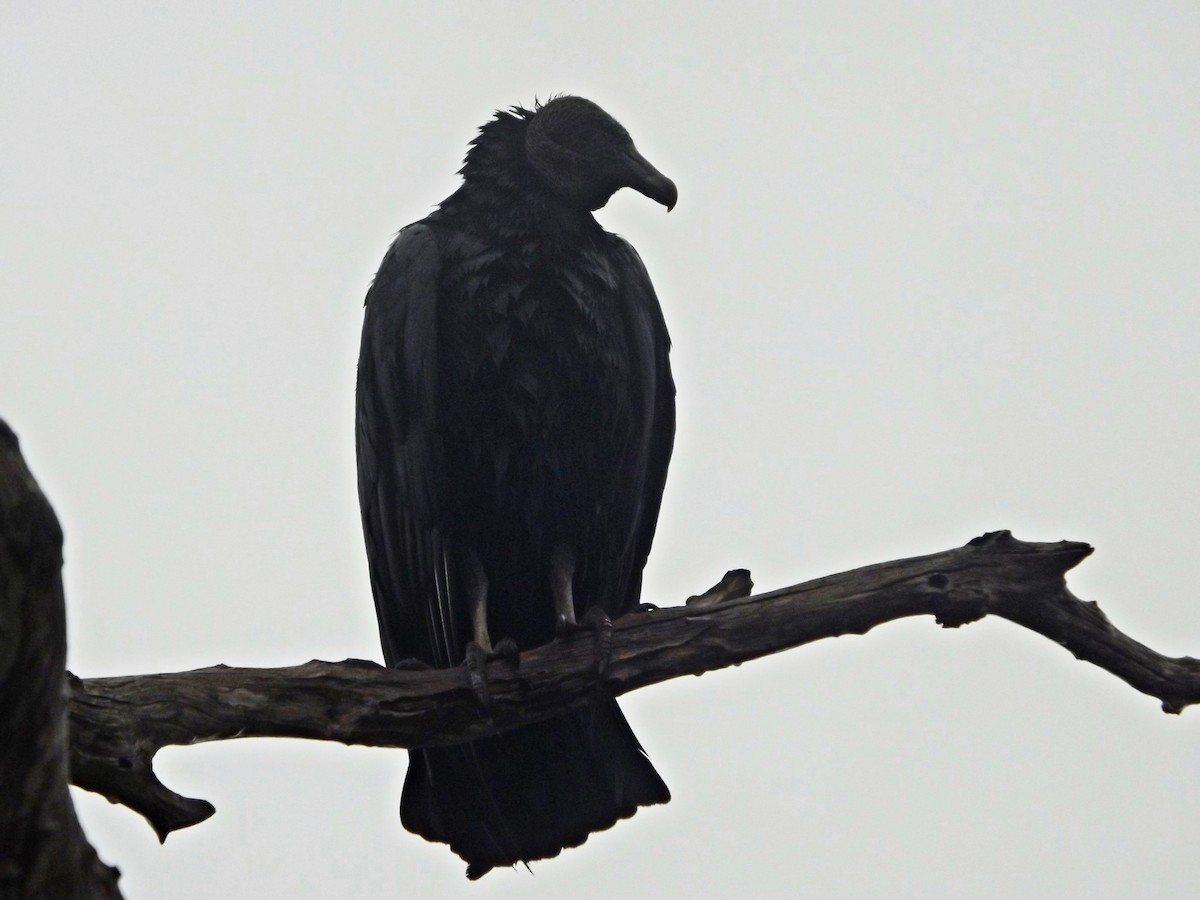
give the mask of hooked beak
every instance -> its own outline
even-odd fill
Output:
[[[626,155],[629,174],[627,185],[647,197],[665,206],[669,212],[676,204],[678,197],[677,189],[673,181],[661,173],[634,148],[630,147]]]

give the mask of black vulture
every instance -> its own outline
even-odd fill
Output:
[[[619,189],[628,186],[671,209],[677,188],[637,151],[627,131],[596,104],[576,96],[558,96],[543,104],[497,112],[472,141],[460,173],[464,183],[426,218],[401,230],[386,254],[367,295],[357,386],[356,437],[360,502],[372,586],[386,664],[418,660],[437,668],[463,664],[469,642],[486,655],[504,638],[523,650],[543,645],[595,608],[615,619],[635,607],[656,524],[675,432],[674,386],[668,360],[669,337],[655,292],[639,256],[626,241],[602,229],[591,215]],[[445,842],[467,862],[470,879],[495,867],[551,857],[648,805],[669,801],[669,791],[647,758],[612,696],[600,694],[589,707],[469,744],[412,750],[400,808],[404,826],[429,840]]]

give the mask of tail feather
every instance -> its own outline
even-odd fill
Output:
[[[588,836],[634,814],[640,806],[668,802],[671,794],[645,754],[613,698],[604,698],[581,710],[468,744],[412,751],[401,803],[401,819],[406,828],[432,841],[445,842],[468,863],[468,878],[477,879],[494,867],[556,856],[561,850],[584,843]]]

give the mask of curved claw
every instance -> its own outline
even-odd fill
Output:
[[[466,645],[464,656],[464,664],[466,668],[468,680],[473,694],[485,718],[490,721],[492,717],[492,701],[488,687],[486,668],[490,654],[477,643],[473,641]]]
[[[397,670],[413,672],[420,671],[429,671],[434,667],[427,662],[417,658],[409,657],[396,662],[390,667]]]
[[[584,623],[595,628],[595,648],[597,655],[597,674],[599,678],[603,678],[607,675],[611,661],[613,634],[613,625],[611,620],[604,610],[598,607],[591,607],[584,618]]]
[[[514,640],[510,638],[503,638],[495,645],[489,658],[504,660],[516,668],[519,664],[520,651]]]
[[[503,660],[515,668],[519,665],[519,648],[511,638],[504,638],[489,650],[485,650],[479,643],[473,641],[467,644],[464,653],[464,662],[470,687],[483,715],[490,721],[492,718],[493,706],[487,674],[487,664],[495,659]]]
[[[606,677],[611,660],[613,628],[611,618],[599,607],[590,607],[581,622],[568,622],[563,616],[558,619],[556,630],[560,638],[582,630],[592,631],[597,661],[596,673],[599,678]]]

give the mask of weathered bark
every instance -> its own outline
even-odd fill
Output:
[[[633,613],[614,623],[609,664],[599,680],[594,637],[583,633],[522,654],[517,668],[500,659],[486,668],[492,705],[490,720],[481,715],[464,670],[392,671],[365,661],[319,662],[278,669],[237,669],[220,666],[188,672],[72,681],[73,781],[143,814],[163,839],[170,831],[202,821],[213,813],[210,803],[182,798],[157,782],[152,769],[153,754],[162,746],[254,736],[288,736],[376,746],[409,747],[461,741],[549,716],[585,700],[596,689],[619,694],[675,677],[719,669],[827,637],[863,633],[886,621],[927,613],[951,628],[993,613],[1038,632],[1161,701],[1165,711],[1176,712],[1200,700],[1200,663],[1191,658],[1166,658],[1114,629],[1096,605],[1078,600],[1065,588],[1064,573],[1092,553],[1089,545],[1073,542],[1025,543],[1002,531],[978,537],[963,547],[928,556],[878,564],[748,598],[749,573],[732,571],[722,583],[684,606]]]
[[[27,468],[12,430],[0,419],[0,898],[117,898],[117,871],[101,863],[83,834],[69,796],[65,658],[66,652],[64,600],[61,577],[62,533],[55,514]]]

